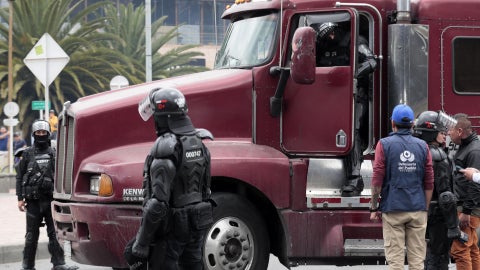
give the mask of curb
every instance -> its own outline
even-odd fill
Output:
[[[10,189],[15,189],[16,181],[16,175],[14,174],[0,174],[0,193],[9,193]]]
[[[22,262],[23,258],[23,254],[24,244],[19,244],[21,245],[16,244],[18,245],[4,246],[0,246],[0,264],[10,263],[17,262]],[[38,243],[37,251],[36,256],[36,260],[45,259],[50,258],[50,255],[48,251],[48,242],[43,241]]]

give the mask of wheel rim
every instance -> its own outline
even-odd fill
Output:
[[[206,263],[207,269],[214,270],[231,270],[250,269],[251,264],[254,252],[254,243],[252,234],[249,228],[240,219],[232,217],[225,217],[216,222],[209,231],[206,237],[205,242],[204,259]]]

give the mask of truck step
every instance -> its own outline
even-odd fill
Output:
[[[384,256],[384,243],[383,239],[346,239],[344,245],[345,256]]]

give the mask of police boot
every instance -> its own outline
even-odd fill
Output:
[[[51,255],[51,261],[54,266],[54,270],[56,266],[60,266],[65,265],[65,261],[64,252],[62,248],[60,246],[58,242],[55,238],[50,238],[48,244],[48,250]]]
[[[33,241],[32,233],[27,233],[25,245],[23,252],[23,254],[22,269],[29,270],[35,270],[35,259],[37,247],[37,242]]]
[[[57,265],[52,268],[52,270],[75,270],[79,268],[78,266],[69,266],[65,264],[61,265]]]
[[[34,263],[35,265],[35,257],[32,258],[34,259],[30,259],[24,258],[22,262],[22,270],[35,270]]]
[[[360,196],[361,192],[363,191],[364,185],[363,179],[362,176],[358,175],[351,175],[346,181],[344,185],[341,190],[341,196],[343,197],[347,197]]]

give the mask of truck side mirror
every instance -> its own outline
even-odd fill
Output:
[[[300,27],[295,31],[292,42],[292,55],[290,71],[292,79],[297,83],[302,84],[312,84],[315,80],[316,54],[316,31],[311,27]]]

